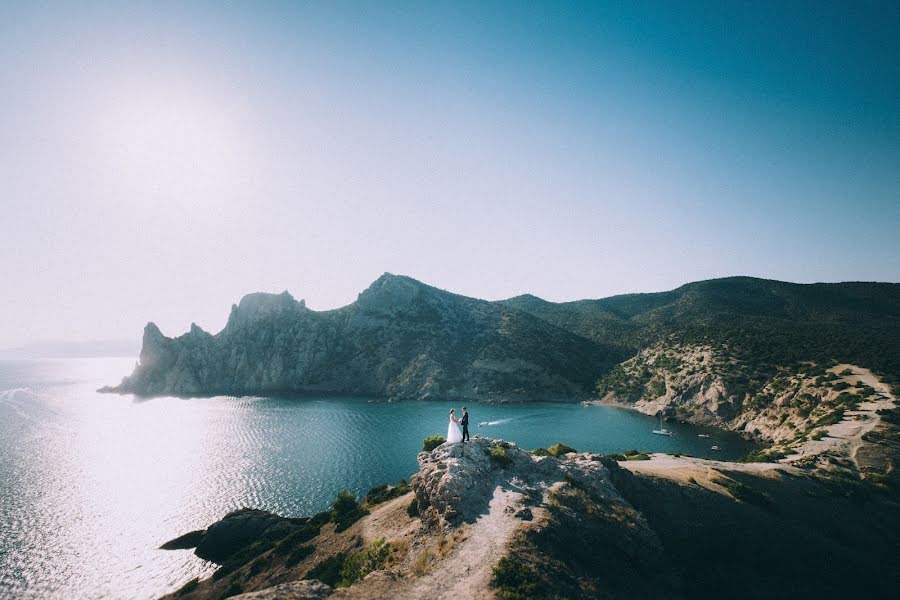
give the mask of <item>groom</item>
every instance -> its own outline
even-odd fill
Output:
[[[463,414],[460,422],[462,426],[462,430],[463,436],[462,441],[465,442],[470,440],[469,432],[468,429],[469,417],[466,406],[462,408]]]

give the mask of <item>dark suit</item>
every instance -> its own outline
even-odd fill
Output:
[[[468,412],[467,411],[463,413],[462,418],[460,422],[462,426],[463,440],[464,442],[470,439],[468,428],[469,418]]]

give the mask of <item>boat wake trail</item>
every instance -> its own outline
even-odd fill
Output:
[[[537,414],[533,414],[488,421],[479,422],[479,427],[487,427],[501,425],[511,422],[525,420],[543,418],[551,413],[539,413]]]

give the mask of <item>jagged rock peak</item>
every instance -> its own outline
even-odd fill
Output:
[[[237,318],[243,320],[254,320],[260,318],[284,313],[297,312],[307,309],[304,300],[297,301],[287,290],[279,294],[275,294],[259,292],[245,295],[237,306],[233,304],[230,322]]]
[[[158,326],[153,322],[148,322],[145,326],[143,334],[143,339],[145,344],[149,340],[165,338]]]

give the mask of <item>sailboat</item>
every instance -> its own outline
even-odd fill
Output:
[[[669,436],[673,436],[674,432],[666,429],[663,424],[662,413],[660,410],[659,416],[660,420],[660,424],[659,429],[652,430],[652,433],[659,435]]]

